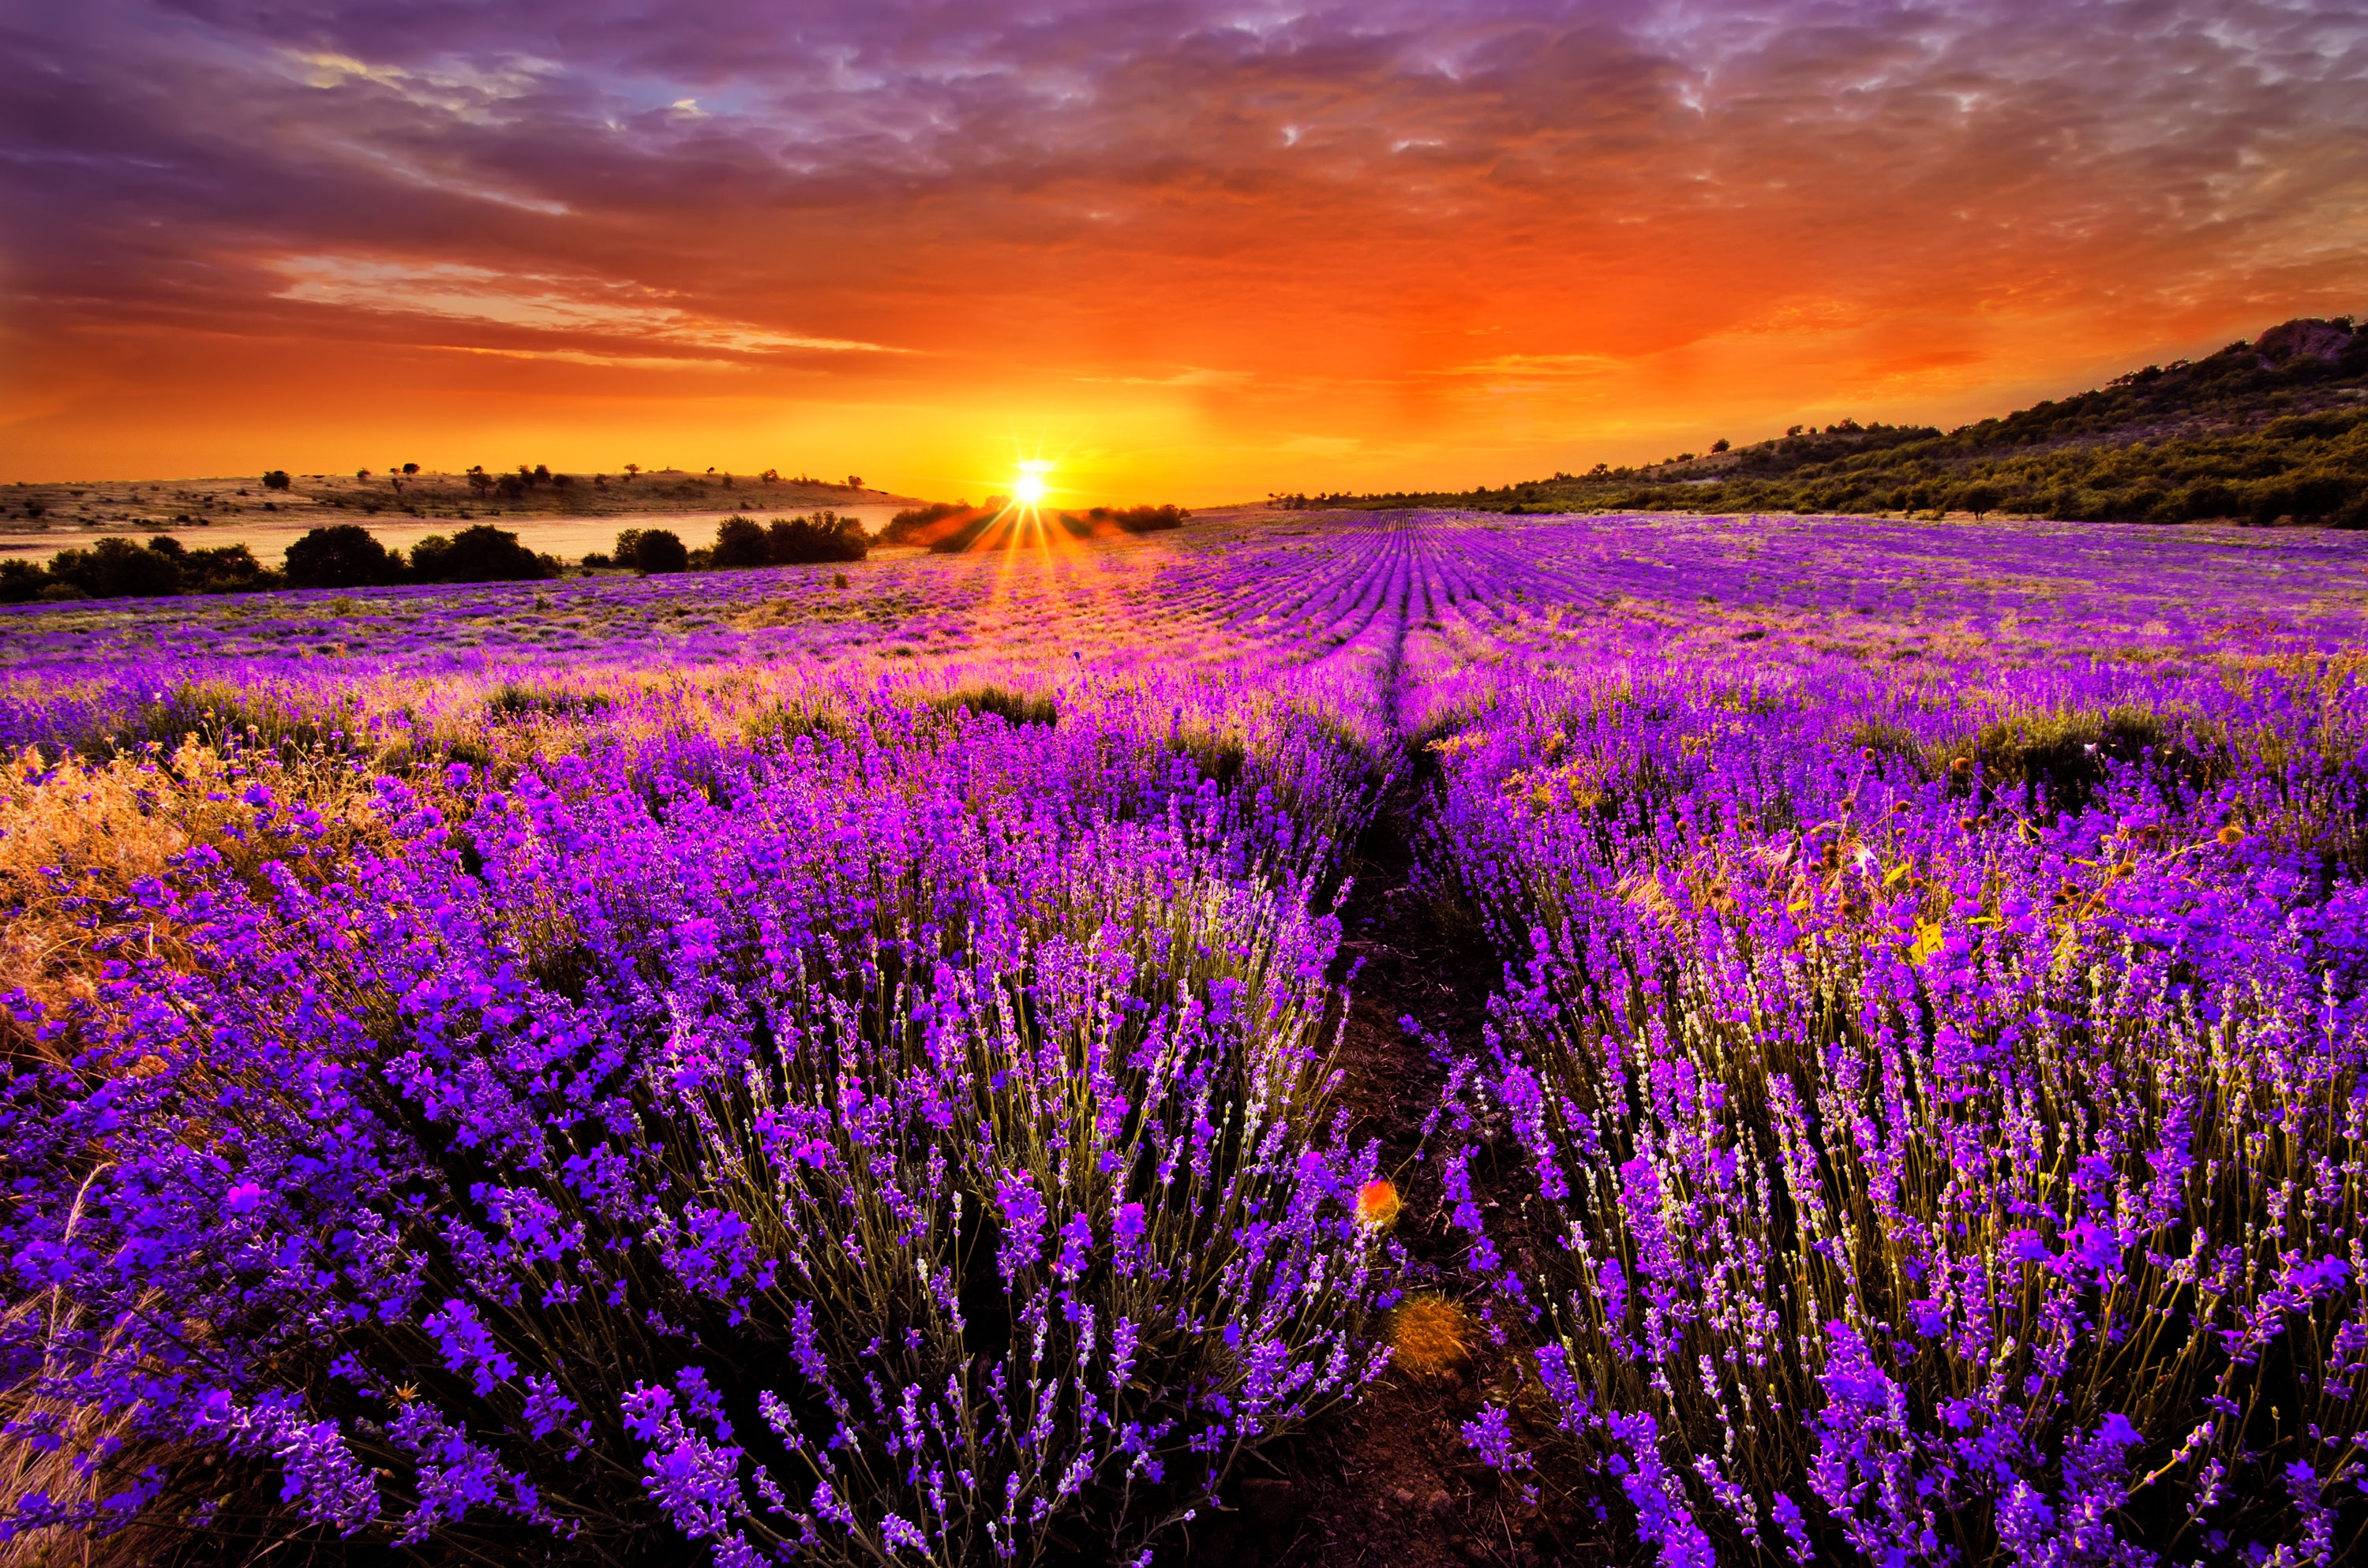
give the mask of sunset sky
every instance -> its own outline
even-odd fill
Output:
[[[1366,4],[820,3],[816,0],[0,0],[0,481],[489,465],[801,469],[933,497],[982,494],[1042,449],[1066,499],[1208,503],[1284,490],[1492,484],[1851,417],[1954,423],[2084,387],[2142,362],[2204,352],[2292,316],[2368,311],[2368,13],[2356,4]]]

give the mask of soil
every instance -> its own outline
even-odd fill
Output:
[[[1534,1504],[1475,1460],[1459,1430],[1491,1398],[1511,1403],[1525,1439],[1543,1436],[1535,1418],[1541,1397],[1515,1324],[1497,1345],[1477,1317],[1485,1302],[1467,1275],[1439,1178],[1441,1135],[1424,1147],[1423,1122],[1439,1101],[1447,1066],[1424,1039],[1400,1026],[1406,1017],[1456,1054],[1477,1052],[1489,994],[1501,982],[1500,961],[1478,929],[1412,885],[1418,783],[1401,781],[1360,845],[1352,892],[1342,911],[1344,970],[1356,965],[1352,1005],[1339,1057],[1357,1140],[1380,1140],[1383,1172],[1396,1183],[1405,1205],[1394,1232],[1406,1252],[1408,1293],[1440,1293],[1473,1312],[1467,1364],[1428,1378],[1395,1365],[1354,1403],[1337,1407],[1300,1435],[1260,1454],[1261,1471],[1238,1479],[1230,1512],[1200,1529],[1182,1561],[1195,1568],[1445,1568],[1449,1565],[1609,1564],[1622,1560],[1592,1502],[1596,1488],[1565,1461],[1542,1459]],[[1486,1210],[1520,1210],[1520,1199],[1485,1158],[1474,1168],[1474,1196]],[[1499,1238],[1517,1258],[1528,1246],[1518,1224]]]

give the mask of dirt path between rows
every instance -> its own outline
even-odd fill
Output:
[[[1236,1512],[1202,1529],[1183,1561],[1194,1568],[1443,1568],[1448,1565],[1600,1564],[1616,1561],[1591,1508],[1548,1478],[1541,1506],[1531,1506],[1474,1459],[1460,1432],[1492,1392],[1501,1397],[1520,1383],[1520,1344],[1498,1346],[1473,1321],[1463,1364],[1426,1377],[1402,1361],[1353,1404],[1336,1409],[1298,1437],[1260,1455],[1264,1468],[1240,1479],[1233,1497]],[[1352,893],[1342,911],[1344,970],[1360,963],[1339,1060],[1357,1140],[1380,1139],[1383,1171],[1397,1184],[1405,1206],[1395,1233],[1408,1253],[1408,1295],[1469,1299],[1461,1250],[1444,1204],[1435,1147],[1425,1158],[1422,1125],[1438,1101],[1447,1069],[1425,1040],[1400,1026],[1405,1017],[1459,1054],[1476,1052],[1500,963],[1477,928],[1461,928],[1411,886],[1420,786],[1401,779],[1359,845]],[[1489,1172],[1475,1170],[1475,1197],[1490,1210],[1499,1203]]]

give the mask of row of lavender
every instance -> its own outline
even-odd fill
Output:
[[[700,1541],[722,1562],[1033,1561],[1065,1551],[1133,1560],[1205,1506],[1241,1454],[1358,1388],[1380,1366],[1362,1323],[1384,1293],[1385,1244],[1351,1208],[1373,1156],[1342,1146],[1326,1113],[1337,928],[1314,898],[1371,793],[1361,754],[1287,705],[1245,706],[1214,730],[1185,701],[1140,689],[1070,690],[1053,724],[849,685],[753,742],[685,723],[678,704],[623,703],[513,760],[378,774],[338,746],[241,745],[240,731],[95,763],[24,758],[9,778],[8,846],[41,858],[84,817],[115,812],[125,837],[56,867],[15,915],[52,921],[51,963],[10,998],[5,1248],[17,1288],[4,1328],[16,1462],[45,1453],[54,1484],[20,1493],[3,1530],[302,1532],[461,1553],[566,1551],[616,1562]]]
[[[1463,1045],[1449,1099],[1450,1193],[1493,1176],[1520,1196],[1507,1223],[1460,1202],[1474,1288],[1534,1342],[1552,1451],[1576,1457],[1616,1491],[1659,1560],[2083,1562],[2336,1560],[2367,1517],[2368,1324],[2362,1204],[2368,1194],[2368,688],[2350,658],[2223,659],[2192,675],[2065,663],[1983,685],[1867,670],[1717,672],[1694,665],[1506,682],[1486,718],[1445,738],[1432,865],[1483,913],[1509,965],[1487,1040]]]

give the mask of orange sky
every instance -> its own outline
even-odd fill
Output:
[[[935,497],[985,492],[1041,448],[1070,499],[1217,501],[1285,490],[1464,486],[1653,457],[1845,416],[1952,423],[2087,386],[2137,363],[2206,351],[2288,317],[2368,308],[2368,27],[2355,11],[2263,5],[1377,5],[1331,11],[1255,6],[854,5],[79,0],[0,31],[0,481],[529,464],[799,470]]]

